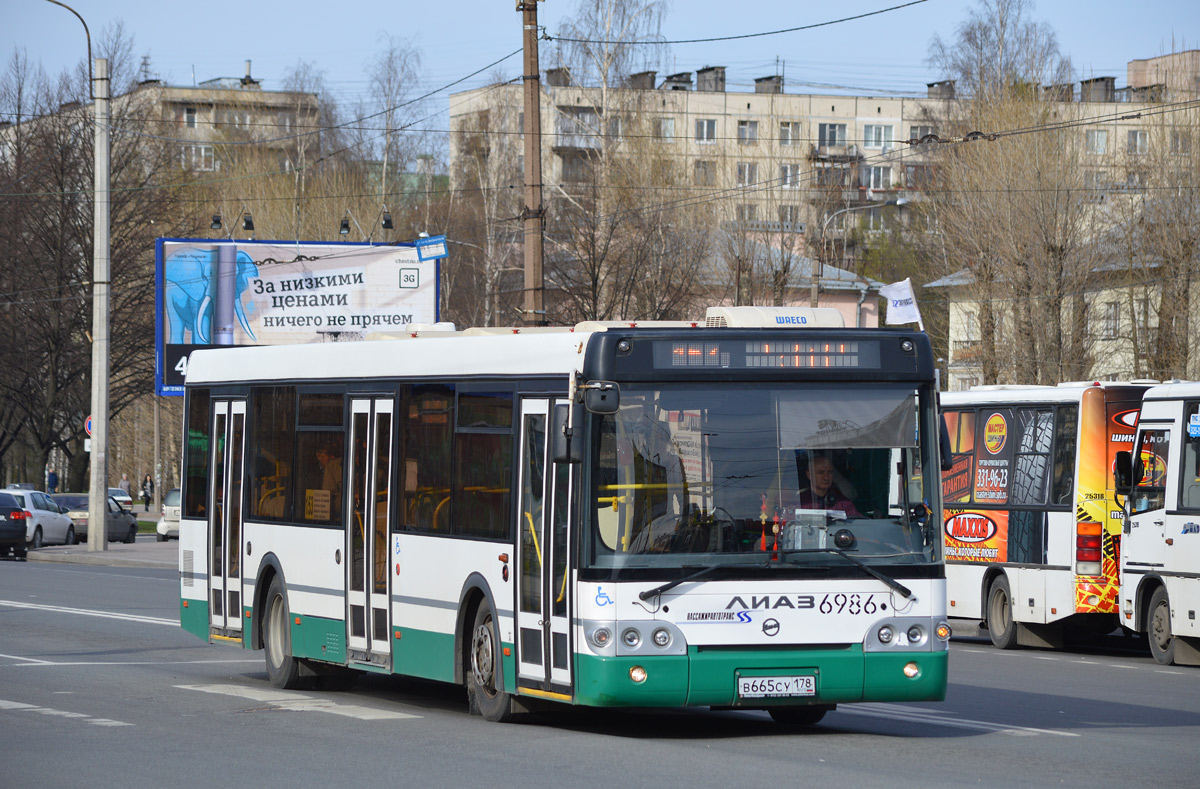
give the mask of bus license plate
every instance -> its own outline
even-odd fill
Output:
[[[738,677],[738,695],[740,699],[757,698],[778,698],[816,696],[816,677],[811,675],[793,675],[784,676]]]

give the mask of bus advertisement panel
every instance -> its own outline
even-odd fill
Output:
[[[421,261],[413,245],[332,244],[200,239],[157,239],[156,250],[158,394],[183,394],[183,379],[191,352],[201,348],[359,340],[375,331],[401,331],[411,323],[432,324],[438,321],[438,260]]]

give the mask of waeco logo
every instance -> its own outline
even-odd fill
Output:
[[[970,513],[956,515],[946,521],[945,532],[951,538],[960,542],[971,543],[985,542],[997,533],[997,524],[989,518],[980,514]]]
[[[1006,441],[1007,433],[1007,425],[1004,417],[1000,414],[993,414],[987,421],[985,425],[984,438],[985,447],[989,453],[994,454],[998,453],[1003,447]]]

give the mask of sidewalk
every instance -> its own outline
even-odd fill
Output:
[[[164,569],[177,569],[179,545],[177,539],[159,543],[154,535],[143,535],[133,544],[110,542],[106,551],[89,551],[86,544],[70,546],[50,546],[28,552],[27,559],[31,562],[52,562],[124,567],[144,567]]]

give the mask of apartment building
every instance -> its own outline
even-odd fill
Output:
[[[652,71],[634,76],[617,88],[580,87],[564,69],[547,71],[541,98],[544,183],[565,192],[588,181],[590,164],[599,153],[637,156],[647,151],[674,160],[692,194],[709,195],[719,206],[727,231],[748,234],[761,244],[778,247],[791,241],[809,263],[794,269],[806,278],[832,264],[854,276],[855,240],[894,221],[907,222],[927,191],[938,186],[937,140],[969,134],[953,82],[931,83],[924,97],[841,96],[785,93],[781,76],[756,79],[754,92],[726,90],[725,68],[708,67],[659,79]],[[1200,50],[1129,62],[1127,87],[1118,87],[1116,77],[1093,77],[1074,84],[1029,87],[1046,103],[1045,122],[1070,125],[1072,140],[1061,153],[1074,161],[1072,182],[1061,187],[1087,206],[1080,223],[1086,243],[1096,246],[1095,276],[1085,284],[1088,376],[1104,378],[1131,377],[1144,367],[1136,358],[1154,345],[1163,292],[1157,272],[1172,270],[1171,263],[1120,242],[1122,227],[1136,223],[1148,196],[1161,194],[1164,172],[1195,167],[1196,112],[1158,115],[1154,105],[1196,98],[1200,77]],[[504,162],[512,182],[520,185],[521,86],[489,86],[451,97],[451,173],[465,146],[477,143],[467,131],[487,132],[492,162]],[[949,302],[948,384],[955,389],[983,382],[979,290],[966,260],[961,272],[930,284]],[[998,309],[997,325],[1004,330],[1004,308]]]

